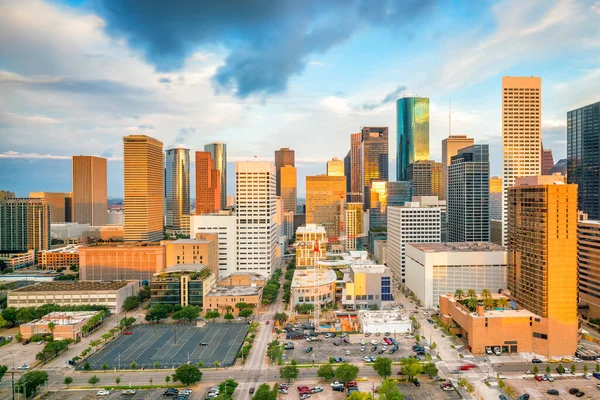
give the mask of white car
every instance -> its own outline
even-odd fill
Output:
[[[97,392],[97,396],[106,396],[110,395],[110,391],[108,390],[101,390]]]
[[[345,386],[341,383],[336,381],[336,382],[331,383],[331,387],[333,388],[334,387],[341,387]]]
[[[345,353],[345,355],[350,355],[351,353],[351,351],[350,350],[346,350]]]
[[[366,351],[366,347],[364,346],[363,345],[360,349],[361,353],[362,352]]]
[[[600,358],[596,358],[596,360],[594,360],[598,363],[600,363]]]
[[[586,380],[591,380],[591,375],[587,373],[584,373],[583,376]]]
[[[361,358],[363,359],[362,360],[366,362],[371,362],[371,358],[366,356]]]
[[[582,359],[575,357],[572,361],[576,363],[582,363],[583,361]]]
[[[488,355],[492,355],[493,353],[493,352],[489,347],[486,351],[486,352]]]

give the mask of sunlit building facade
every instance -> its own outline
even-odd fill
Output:
[[[73,217],[71,221],[81,223],[88,223],[94,226],[106,225],[107,213],[107,158],[91,156],[72,156],[72,209]]]
[[[363,166],[362,145],[361,147],[362,139],[362,132],[350,134],[351,149],[350,147],[350,189],[348,195],[348,202],[359,203],[363,203],[363,180],[362,176]]]
[[[214,163],[213,168],[219,172],[220,180],[219,178],[220,186],[220,195],[219,199],[220,203],[220,210],[227,210],[227,146],[225,143],[215,142],[204,146],[204,151],[209,152]]]
[[[276,182],[276,196],[282,196],[281,185],[281,168],[285,166],[290,166],[295,168],[295,151],[288,148],[281,148],[275,151],[275,164],[277,177]],[[295,211],[295,209],[292,210]]]
[[[579,282],[579,302],[587,307],[587,318],[600,318],[600,279],[596,278],[600,275],[600,221],[594,220],[583,220],[578,222],[578,260]]]
[[[340,231],[341,213],[343,213],[345,208],[345,177],[341,176],[336,176],[318,175],[318,176],[306,176],[306,224],[318,224],[324,226],[331,243],[337,243],[337,239],[340,235]]]
[[[51,223],[60,223],[71,222],[72,216],[72,192],[30,192],[29,198],[37,198],[42,199],[50,206],[50,217]]]
[[[490,204],[489,211],[491,219],[500,220],[502,219],[502,189],[503,191],[502,178],[495,176],[490,178],[489,184],[490,200]]]
[[[407,171],[408,165],[418,160],[430,160],[429,141],[429,98],[413,97],[404,97],[396,100],[397,134],[397,170],[396,174],[397,180],[402,181],[407,180]]]
[[[190,211],[190,160],[189,149],[184,148],[166,149],[165,162],[165,193],[166,225],[167,229],[182,230],[182,219],[183,215],[189,215]]]
[[[363,203],[347,203],[346,208],[345,228],[346,238],[344,245],[346,251],[361,250],[363,249],[363,240],[365,232],[364,230],[363,211]]]
[[[371,182],[375,180],[382,180],[386,181],[389,179],[388,172],[389,168],[388,163],[388,127],[363,127],[361,134],[362,145],[363,177],[363,193],[364,209],[367,210],[371,207],[370,202],[370,194]]]
[[[196,171],[196,215],[199,215],[218,212],[221,206],[221,172],[214,168],[214,161],[210,152],[195,152],[196,161],[195,165]]]
[[[369,212],[370,218],[370,230],[387,229],[387,219],[386,215],[387,197],[387,192],[386,187],[387,181],[379,180],[375,180],[371,182],[370,195],[370,203],[371,207]]]
[[[452,157],[458,154],[458,150],[470,146],[474,144],[474,138],[469,138],[465,135],[450,135],[449,137],[442,140],[442,157],[443,179],[442,183],[443,189],[443,196],[439,199],[448,200],[448,167],[450,166]]]
[[[340,160],[336,157],[333,158],[333,159],[327,162],[327,175],[330,176],[345,176],[344,173],[344,161]]]
[[[50,215],[50,206],[42,199],[18,198],[4,198],[0,203],[0,251],[48,250],[50,247],[50,234],[51,230]]]
[[[278,177],[280,184],[280,195],[283,200],[284,204],[284,212],[295,212],[297,204],[297,171],[295,167],[290,165],[286,165],[279,168],[278,173]]]
[[[436,196],[440,199],[442,197],[443,185],[443,164],[430,160],[420,160],[408,165],[407,170],[407,180],[413,183],[414,196]]]

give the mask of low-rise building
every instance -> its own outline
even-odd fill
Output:
[[[81,246],[75,245],[67,245],[67,246],[51,250],[41,251],[38,255],[38,262],[42,267],[54,269],[59,268],[79,267],[79,257],[78,248]]]
[[[21,335],[23,339],[29,339],[35,335],[44,335],[51,334],[54,340],[61,340],[68,339],[77,340],[82,338],[82,327],[86,325],[91,318],[97,315],[100,311],[70,311],[68,312],[53,312],[46,315],[41,318],[19,326]],[[49,323],[53,324],[52,328]]]
[[[453,293],[458,289],[464,290],[473,289],[477,292],[487,289],[494,293],[507,288],[507,251],[505,247],[488,242],[460,242],[456,243],[407,243],[405,267],[406,275],[406,287],[411,290],[426,308],[434,308],[438,306],[439,296],[448,293]]]
[[[123,303],[127,297],[135,295],[139,292],[139,282],[128,282],[124,281],[106,282],[90,282],[63,281],[59,282],[48,282],[22,287],[8,292],[8,307],[22,308],[27,307],[39,307],[45,304],[56,304],[62,306],[87,305],[92,305],[105,306],[111,313],[119,313],[123,311]]]
[[[335,300],[337,274],[332,270],[318,268],[318,272],[314,269],[307,269],[303,270],[299,269],[295,270],[290,290],[290,296],[292,309],[295,305],[314,304],[317,297],[319,302],[322,306],[331,303]]]
[[[223,278],[220,278],[217,282],[216,286],[243,286],[262,287],[266,285],[266,280],[261,274],[249,272],[242,272],[238,273],[235,273]]]
[[[11,268],[14,270],[31,266],[35,265],[35,250],[30,250],[26,251],[6,251],[0,252],[0,271],[7,268]]]
[[[194,239],[180,239],[172,241],[163,241],[162,243],[166,245],[166,266],[169,267],[182,264],[202,264],[208,267],[216,278],[219,272],[219,262],[218,235],[215,233],[198,233]]]
[[[358,312],[358,321],[361,327],[361,333],[384,333],[388,332],[392,334],[401,334],[411,332],[412,326],[409,316],[402,311],[398,310],[382,310],[372,311],[362,310]]]
[[[71,239],[80,238],[86,235],[84,233],[90,230],[90,224],[86,223],[68,222],[69,223],[62,222],[60,223],[51,223],[51,235],[52,239],[66,240]]]
[[[262,302],[262,298],[263,286],[217,286],[205,296],[205,302],[204,307],[206,311],[219,311],[222,315],[227,312],[229,306],[233,315],[239,315],[239,310],[234,306],[238,303],[243,302],[253,306],[254,315],[260,313]]]
[[[342,291],[342,305],[347,309],[357,310],[358,309],[380,309],[384,306],[393,301],[391,287],[392,275],[390,269],[383,265],[379,265],[365,261],[357,262],[350,266],[344,278],[344,287]]]
[[[296,240],[295,244],[296,248],[296,268],[305,268],[308,266],[313,266],[315,259],[319,260],[325,257],[326,253],[327,242],[328,242],[326,230],[323,226],[315,224],[307,224],[298,228],[296,231]]]
[[[155,274],[150,284],[151,292],[151,304],[163,304],[184,306],[191,305],[198,306],[204,308],[205,301],[204,298],[215,286],[216,280],[215,274],[207,267],[201,264],[180,264],[167,268],[159,273]]]

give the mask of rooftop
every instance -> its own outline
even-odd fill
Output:
[[[215,286],[209,293],[205,295],[209,297],[228,296],[248,296],[259,295],[262,290],[262,287],[254,286],[232,286],[234,287],[226,286]]]
[[[351,265],[350,267],[355,274],[358,273],[376,273],[381,274],[386,273],[390,273],[390,272],[389,268],[384,265],[380,265],[371,263],[367,264],[361,265]]]
[[[38,319],[22,325],[26,326],[30,326],[40,324],[46,324],[52,322],[58,326],[65,326],[76,325],[95,316],[100,311],[72,311],[68,312],[52,312],[43,316],[42,319]]]
[[[325,228],[323,226],[315,224],[306,224],[305,226],[301,226],[297,228],[296,232],[297,234],[312,233],[319,233],[326,234]]]
[[[361,321],[363,325],[366,324],[384,324],[398,322],[409,323],[410,321],[409,316],[400,310],[381,310],[375,311],[361,310],[358,312],[358,316]]]
[[[69,253],[73,254],[78,253],[78,248],[81,246],[77,245],[70,244],[65,247],[56,248],[51,250],[41,251],[41,253]]]
[[[476,312],[471,312],[464,306],[457,301],[451,293],[446,295],[440,295],[440,298],[444,297],[448,298],[453,305],[457,308],[464,313],[469,315],[474,318],[494,318],[529,317],[537,317],[539,316],[525,309],[514,309],[510,308],[506,309],[501,309],[485,310],[483,316],[478,316]],[[510,299],[502,294],[494,294],[493,292],[492,297],[494,299],[505,298]],[[478,295],[478,299],[482,299],[480,295]]]
[[[127,281],[99,282],[82,282],[72,281],[58,282],[45,282],[34,285],[27,286],[16,289],[10,292],[63,292],[86,291],[93,291],[116,290],[120,289],[132,283]]]
[[[208,243],[211,241],[204,239],[178,239],[173,241],[168,241],[165,243],[170,244],[168,243],[175,244],[201,244]]]
[[[490,242],[444,242],[440,243],[409,243],[410,246],[426,253],[447,252],[493,252],[506,251],[506,247],[501,246]]]
[[[198,273],[208,268],[202,264],[178,264],[173,266],[169,267],[158,273],[154,274],[154,276],[158,276],[171,273],[194,272]]]
[[[337,280],[337,276],[334,270],[324,269],[317,272],[313,269],[309,269],[303,270],[296,269],[293,278],[291,288],[308,287],[313,287],[316,283],[319,285],[324,285],[333,283]]]

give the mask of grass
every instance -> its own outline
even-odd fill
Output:
[[[12,338],[11,340],[5,340],[1,342],[0,343],[0,347],[1,347],[7,344],[12,342]]]

